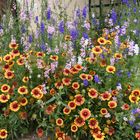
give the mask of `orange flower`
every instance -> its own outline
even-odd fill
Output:
[[[10,86],[6,84],[3,84],[1,87],[1,91],[4,93],[8,92],[10,90]]]
[[[101,131],[99,130],[101,130],[99,126],[96,127],[91,130],[90,131],[91,135],[95,135],[99,133],[101,133]]]
[[[90,63],[90,64],[94,64],[95,63],[97,59],[95,57],[93,58],[90,57],[86,58],[86,61]]]
[[[68,104],[69,108],[72,110],[74,110],[76,107],[76,103],[74,101],[70,101]]]
[[[112,90],[111,94],[114,96],[116,96],[118,93],[118,91],[116,90]]]
[[[34,98],[39,99],[41,99],[43,96],[43,92],[38,88],[34,88],[31,92],[31,94]]]
[[[78,64],[74,66],[75,69],[79,71],[83,69],[83,67],[79,64]]]
[[[70,69],[71,74],[77,74],[79,71],[77,69],[73,68]]]
[[[135,135],[135,137],[139,140],[140,140],[140,132],[136,132]]]
[[[71,36],[69,35],[65,35],[65,41],[70,41],[71,40]]]
[[[25,120],[27,119],[27,112],[20,112],[19,115],[20,119]]]
[[[26,86],[22,86],[18,88],[18,93],[22,95],[27,94],[28,94],[28,90]]]
[[[87,74],[82,73],[82,75],[81,73],[79,77],[83,80],[86,80],[87,78]]]
[[[95,118],[91,118],[88,122],[90,128],[93,129],[97,127],[98,126],[98,122]]]
[[[85,99],[81,94],[77,94],[76,96],[75,94],[75,98],[74,101],[77,106],[81,106],[83,103],[84,105]]]
[[[10,99],[10,96],[7,94],[8,95],[2,94],[0,96],[0,101],[1,103],[5,103],[9,101],[8,100]]]
[[[121,108],[123,109],[121,110],[129,110],[130,108],[129,104],[125,104],[127,103],[123,104]]]
[[[65,86],[69,86],[71,83],[71,79],[69,78],[64,78],[63,77],[62,82]]]
[[[13,49],[17,49],[18,48],[18,44],[14,43],[16,42],[12,42],[9,44],[9,48]]]
[[[22,81],[25,83],[27,83],[29,81],[29,77],[23,77]]]
[[[112,96],[109,92],[106,92],[100,95],[101,99],[101,100],[106,101],[106,100],[110,100]]]
[[[62,126],[64,122],[63,121],[61,118],[57,118],[59,119],[56,119],[56,125],[58,126]]]
[[[70,70],[68,69],[64,69],[63,72],[64,75],[67,76],[70,74]]]
[[[7,133],[8,133],[6,129],[0,129],[0,139],[6,139],[8,135]]]
[[[25,64],[24,59],[25,58],[20,58],[15,62],[20,66],[21,66]]]
[[[24,98],[20,99],[20,105],[22,106],[26,106],[28,102],[27,98],[23,97]]]
[[[20,109],[20,106],[17,101],[14,101],[10,103],[10,110],[16,112]]]
[[[92,53],[96,54],[94,55],[99,55],[103,52],[100,46],[94,46],[96,47],[92,48]]]
[[[100,112],[102,115],[106,115],[108,112],[106,108],[102,108],[100,111]]]
[[[77,125],[73,124],[71,126],[71,131],[75,133],[75,131],[76,133],[78,129]]]
[[[77,117],[76,119],[75,117],[74,123],[76,126],[81,127],[85,125],[85,122],[83,118],[79,117]]]
[[[57,61],[58,60],[58,56],[56,55],[51,55],[50,58],[50,60]]]
[[[66,106],[63,110],[63,113],[67,115],[71,113],[71,109],[67,107]]]
[[[45,53],[43,52],[37,52],[36,55],[38,57],[44,57],[45,55]]]
[[[111,108],[112,109],[117,107],[117,102],[115,101],[109,101],[108,104],[109,108]]]
[[[122,59],[122,54],[120,53],[115,53],[114,56],[116,59]]]
[[[54,111],[56,107],[55,103],[54,105],[50,105],[45,109],[45,113],[48,115],[52,114]]]
[[[4,56],[3,59],[5,62],[9,62],[13,59],[11,54],[8,54]]]
[[[80,86],[78,82],[73,82],[72,87],[74,90],[80,89],[79,88]]]
[[[8,79],[12,79],[14,76],[14,72],[10,70],[7,70],[4,74],[5,78]]]
[[[37,135],[39,138],[43,137],[44,133],[44,132],[42,128],[38,128],[37,131]]]
[[[86,78],[88,81],[92,81],[93,80],[93,76],[89,74],[88,75],[87,73]]]
[[[56,131],[56,136],[57,140],[65,140],[65,133],[60,131],[59,131],[57,133]]]
[[[96,139],[94,140],[104,140],[105,138],[104,133],[99,133],[92,136]]]
[[[63,83],[61,82],[57,82],[56,81],[55,86],[57,89],[62,89],[63,87]]]
[[[53,95],[57,92],[56,91],[53,87],[50,91],[50,95],[54,96]]]
[[[11,54],[12,54],[13,57],[16,57],[20,55],[20,52],[17,50],[12,50]]]
[[[9,64],[7,64],[3,66],[3,70],[6,71],[11,69],[9,68],[11,68]]]
[[[106,65],[106,60],[104,59],[102,59],[100,63],[101,68],[102,67],[105,67]]]
[[[106,39],[102,37],[98,38],[97,42],[101,45],[105,45],[106,43]]]
[[[92,89],[89,89],[88,94],[88,96],[92,98],[93,99],[98,97],[98,93],[97,90],[93,89],[95,88],[90,88]]]
[[[138,89],[136,89],[132,91],[131,95],[138,96],[140,96],[140,90]]]
[[[116,70],[117,69],[113,66],[108,66],[107,65],[106,70],[108,73],[112,73],[113,74]]]
[[[139,97],[138,96],[130,95],[129,98],[130,102],[135,103],[137,103],[139,101]]]
[[[84,119],[85,120],[89,119],[91,115],[91,111],[89,109],[85,108],[81,110],[80,113],[80,117]]]

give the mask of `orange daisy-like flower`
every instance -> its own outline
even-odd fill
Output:
[[[70,70],[65,68],[63,71],[63,73],[66,77],[67,76],[70,74]]]
[[[8,54],[4,56],[3,59],[5,62],[10,62],[13,58],[11,54]]]
[[[6,93],[10,90],[10,86],[6,84],[3,84],[1,87],[1,91],[4,93]]]
[[[80,76],[80,79],[85,80],[87,79],[87,74],[81,73],[83,74],[80,74],[79,78]]]
[[[67,107],[66,106],[63,110],[63,113],[67,115],[71,113],[71,109]]]
[[[85,99],[81,94],[77,94],[76,96],[75,94],[75,98],[74,101],[77,106],[81,106],[83,103],[84,105]]]
[[[38,57],[44,57],[45,55],[45,53],[43,52],[37,52],[36,55]]]
[[[20,66],[21,66],[25,64],[24,59],[25,58],[20,58],[15,62]]]
[[[112,96],[109,92],[106,92],[100,95],[101,99],[101,100],[106,101],[106,100],[110,100]]]
[[[88,63],[93,64],[95,63],[97,59],[94,57],[95,58],[87,57],[86,60]]]
[[[0,97],[0,101],[1,103],[5,103],[9,101],[8,100],[10,99],[10,97],[7,93],[7,95],[5,94],[1,94]]]
[[[129,98],[130,102],[135,103],[137,103],[139,101],[139,97],[138,96],[130,95]]]
[[[63,121],[61,118],[57,118],[59,119],[56,119],[56,125],[58,126],[62,126],[64,122]]]
[[[94,46],[96,47],[92,48],[92,53],[95,53],[93,54],[98,55],[102,53],[103,52],[100,46]]]
[[[71,40],[71,36],[69,35],[65,35],[65,41],[70,41]]]
[[[101,131],[101,130],[99,126],[96,127],[91,130],[90,131],[91,135],[95,135],[102,132]]]
[[[10,69],[14,64],[15,62],[14,61],[10,61],[9,63],[8,61],[8,65],[10,66]]]
[[[94,140],[104,140],[105,138],[104,133],[98,133],[92,136],[96,139]]]
[[[66,136],[64,132],[60,131],[58,131],[57,133],[56,131],[56,136],[57,140],[65,140],[65,136]]]
[[[98,38],[97,42],[101,45],[105,45],[106,43],[106,39],[102,37]]]
[[[83,118],[79,117],[77,117],[76,119],[75,117],[74,123],[76,126],[81,127],[85,125],[85,120]]]
[[[116,59],[122,59],[122,54],[120,53],[115,53],[114,56]]]
[[[89,119],[91,115],[91,111],[89,109],[85,108],[81,110],[80,113],[80,117],[84,119],[85,120]]]
[[[136,89],[132,91],[131,94],[132,95],[136,96],[140,96],[140,90],[138,89]]]
[[[34,98],[39,99],[41,99],[43,96],[43,92],[38,88],[34,88],[33,90],[32,88],[31,94]]]
[[[86,78],[88,81],[92,81],[93,80],[93,76],[89,74],[87,74]]]
[[[83,69],[83,67],[79,64],[78,64],[74,66],[75,69],[79,71]]]
[[[56,55],[51,55],[50,58],[50,60],[57,61],[58,60],[58,56]]]
[[[18,44],[14,43],[16,42],[12,42],[9,44],[9,48],[13,49],[17,49],[18,48]]]
[[[123,104],[121,108],[123,109],[121,110],[129,110],[130,108],[129,104],[125,103],[126,104]]]
[[[27,112],[23,111],[25,112],[20,112],[19,115],[20,119],[25,120],[27,119]]]
[[[73,67],[73,68],[70,69],[71,74],[77,74],[79,71]]]
[[[25,83],[27,83],[29,81],[29,77],[23,77],[22,81]]]
[[[106,108],[102,108],[100,111],[100,112],[102,115],[106,115],[108,112]]]
[[[110,40],[106,40],[106,44],[108,45],[112,45],[112,42]]]
[[[118,95],[118,91],[116,90],[112,90],[111,94],[114,96],[117,96]]]
[[[88,95],[88,96],[92,98],[93,99],[98,97],[98,93],[96,89],[92,88],[90,90],[89,88]]]
[[[61,82],[57,82],[56,81],[55,86],[57,89],[62,89],[63,87],[63,83]]]
[[[80,86],[78,82],[73,82],[72,84],[72,88],[75,90],[79,89]]]
[[[52,114],[54,111],[56,107],[56,105],[54,103],[53,105],[49,105],[45,110],[45,113],[48,115]]]
[[[75,133],[75,131],[76,133],[78,129],[77,125],[73,124],[71,126],[71,131]]]
[[[6,71],[11,69],[9,68],[11,68],[9,64],[7,64],[3,66],[3,70]]]
[[[44,132],[42,128],[38,128],[37,131],[37,136],[40,138],[42,138],[44,134]]]
[[[18,88],[18,93],[22,95],[27,94],[28,94],[28,90],[26,86],[22,86]]]
[[[105,67],[106,65],[107,64],[105,59],[102,59],[100,63],[101,68],[102,67]]]
[[[12,50],[11,54],[12,54],[13,57],[16,57],[20,55],[20,54],[19,50]]]
[[[71,83],[71,79],[69,78],[64,78],[63,77],[62,82],[65,86],[69,86]]]
[[[53,87],[51,90],[50,88],[50,95],[53,95],[51,96],[55,95],[56,91]]]
[[[74,101],[70,101],[68,104],[68,107],[72,110],[74,110],[76,107],[76,103]]]
[[[113,73],[112,74],[116,71],[116,68],[114,66],[110,66],[110,65],[106,67],[106,71],[109,73]]]
[[[20,106],[17,101],[14,101],[10,103],[10,110],[16,112],[20,109]]]
[[[4,74],[5,78],[8,79],[12,79],[14,76],[14,72],[10,70],[7,70]]]
[[[23,97],[25,98],[20,99],[20,104],[21,106],[25,106],[29,103],[28,102],[27,98]]]
[[[97,127],[98,126],[98,122],[95,118],[91,118],[88,123],[90,128],[93,129]]]
[[[109,108],[111,108],[112,109],[117,107],[117,102],[115,101],[109,101],[108,104]]]
[[[136,132],[135,135],[135,137],[139,140],[140,140],[140,132]]]
[[[8,135],[8,133],[6,129],[0,129],[0,139],[6,139]]]

